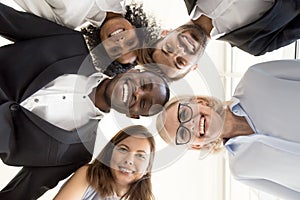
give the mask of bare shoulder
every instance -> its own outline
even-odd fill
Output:
[[[57,195],[56,194],[55,200],[62,200],[73,199],[71,200],[81,199],[82,197],[86,191],[89,185],[89,184],[86,178],[87,168],[88,170],[88,165],[85,165],[77,170],[72,176],[65,184],[61,189]]]

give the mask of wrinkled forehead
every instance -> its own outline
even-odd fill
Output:
[[[155,83],[160,84],[167,85],[167,84],[163,77],[158,74],[154,72],[148,71],[144,71],[140,72],[138,76],[147,80],[151,82],[151,83]]]
[[[165,109],[164,118],[165,122],[164,123],[166,130],[171,133],[175,131],[171,131],[177,128],[179,124],[178,117],[178,108],[179,102],[176,103],[172,104],[166,111]]]
[[[174,137],[175,139],[176,132],[178,128],[179,124],[177,117],[177,112],[178,104],[173,104],[169,109],[164,112],[163,122],[162,122],[166,132],[164,133],[166,134],[165,137],[169,138],[173,143]]]

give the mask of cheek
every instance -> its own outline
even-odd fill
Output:
[[[100,29],[100,31],[99,36],[102,42],[106,40],[108,38],[105,33],[104,30],[105,29]]]
[[[149,161],[136,161],[136,167],[139,174],[141,174],[141,175],[146,173],[149,163]]]
[[[115,152],[113,152],[110,163],[110,166],[118,166],[123,159],[123,155],[119,153]]]

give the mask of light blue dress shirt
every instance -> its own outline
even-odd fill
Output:
[[[107,197],[103,198],[101,198],[99,194],[90,186],[89,186],[86,191],[82,198],[82,200],[120,200],[120,198],[115,194],[112,196]]]
[[[240,136],[229,139],[225,144],[229,154],[229,162],[231,171],[234,178],[243,183],[285,199],[289,199],[300,200],[300,93],[300,60],[283,60],[281,61],[273,61],[255,65],[248,69],[236,89],[230,109],[236,115],[245,117],[255,134],[247,136]]]

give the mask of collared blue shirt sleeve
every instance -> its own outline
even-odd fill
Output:
[[[300,64],[299,60],[285,60],[281,61],[261,63],[253,66],[247,71],[237,87],[233,99],[233,103],[229,106],[232,113],[238,116],[244,116],[255,133],[247,136],[240,136],[229,139],[225,144],[229,157],[229,163],[232,175],[240,182],[272,194],[281,198],[296,200],[300,200],[300,173],[299,169],[300,165],[300,127],[299,120],[300,106],[299,107],[300,98]]]
[[[231,139],[225,144],[226,148],[229,152],[229,163],[231,172],[235,179],[247,185],[287,199],[300,199],[300,173],[299,169],[300,163],[300,144],[296,142],[293,142],[265,135],[254,134],[250,136],[239,136]]]

